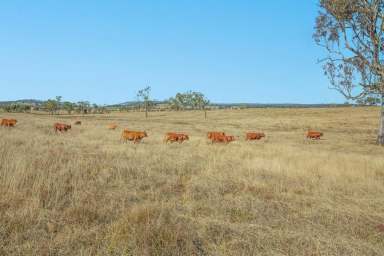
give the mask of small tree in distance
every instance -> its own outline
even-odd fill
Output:
[[[57,101],[52,99],[48,99],[44,104],[44,106],[46,109],[47,110],[53,115],[57,109]]]
[[[145,110],[145,117],[148,118],[148,114],[149,108],[151,104],[150,94],[151,88],[152,87],[148,86],[142,89],[137,92],[137,99],[138,97],[139,101],[143,101]]]
[[[56,96],[55,99],[57,104],[56,105],[56,110],[55,110],[57,115],[59,113],[60,113],[61,104],[62,96]]]
[[[80,101],[77,103],[78,111],[79,112],[82,114],[87,114],[88,112],[89,106],[90,108],[90,103],[87,101]]]
[[[73,103],[66,101],[64,102],[63,103],[63,107],[67,112],[69,115],[71,114],[74,109],[75,105],[74,107],[74,103]]]

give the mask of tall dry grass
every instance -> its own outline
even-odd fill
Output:
[[[150,119],[145,120],[141,113],[116,114],[105,116],[73,117],[63,116],[56,117],[21,114],[5,115],[20,120],[15,129],[0,128],[0,255],[314,255],[384,255],[384,235],[376,227],[384,221],[384,149],[374,145],[379,110],[372,108],[336,109],[265,109],[209,112],[209,118],[205,121],[201,112],[151,113]],[[146,130],[150,136],[140,145],[120,143],[119,139],[121,128]],[[237,142],[227,145],[209,145],[204,135],[210,130],[221,130],[239,137]],[[191,140],[184,144],[166,145],[162,143],[163,134],[168,131],[182,131],[190,134]],[[75,126],[68,134],[56,135],[51,126],[56,121],[73,122],[80,119],[84,122],[82,126]],[[245,142],[242,136],[248,130],[265,131],[267,140],[253,143]],[[319,129],[326,134],[322,141],[306,141],[303,134],[307,128]],[[120,128],[112,132],[105,127],[112,122],[119,124]]]

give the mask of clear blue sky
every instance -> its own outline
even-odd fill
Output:
[[[166,99],[178,92],[193,90],[202,91],[213,102],[302,103],[317,103],[344,102],[343,98],[334,91],[328,89],[329,84],[317,60],[325,55],[325,51],[315,45],[312,36],[318,6],[316,0],[280,0],[276,1],[262,0],[115,0],[23,0],[0,1],[0,100],[11,100],[25,98],[47,99],[60,95],[66,100],[78,101],[85,100],[101,104],[117,103],[134,100],[137,90],[149,84],[152,88],[152,96],[156,99]]]

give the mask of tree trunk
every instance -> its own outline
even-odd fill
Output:
[[[377,140],[378,144],[384,146],[384,94],[382,95],[381,104],[381,108],[380,123],[379,127],[378,138]]]
[[[207,119],[207,111],[208,110],[204,109],[205,119]]]
[[[145,118],[148,118],[148,104],[146,101],[145,108]]]

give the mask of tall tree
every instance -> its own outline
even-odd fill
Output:
[[[320,0],[320,11],[316,21],[314,37],[317,44],[325,48],[328,54],[326,58],[322,60],[325,73],[329,78],[333,88],[350,100],[357,101],[375,95],[381,99],[381,110],[379,130],[377,141],[380,145],[384,145],[384,67],[383,63],[384,57],[384,0]]]
[[[56,114],[59,113],[60,113],[61,104],[62,96],[56,96],[55,99],[57,103],[56,105],[56,109],[55,112],[56,110]]]
[[[57,101],[52,99],[48,99],[44,104],[44,107],[53,115],[57,109]]]
[[[206,119],[207,117],[206,107],[209,105],[209,100],[205,97],[203,93],[199,92],[191,91],[187,91],[189,92],[182,93],[178,93],[168,101],[172,109],[178,110],[187,109],[193,109],[204,110],[205,116]]]
[[[191,98],[194,110],[195,109],[203,110],[204,112],[204,116],[206,120],[207,117],[207,112],[206,108],[209,104],[209,100],[205,97],[203,93],[199,92],[191,92]]]
[[[148,118],[148,114],[149,108],[151,104],[150,94],[151,88],[152,87],[148,86],[142,89],[137,92],[137,99],[138,97],[139,101],[143,101],[145,110],[145,117]]]
[[[78,111],[79,112],[82,114],[87,114],[88,112],[88,110],[90,106],[90,102],[86,101],[80,101],[77,103]]]
[[[75,107],[73,103],[66,101],[64,102],[63,103],[63,109],[65,109],[69,115],[70,114],[71,114],[74,109],[74,107]]]

